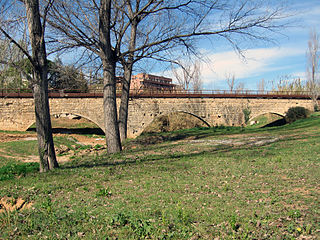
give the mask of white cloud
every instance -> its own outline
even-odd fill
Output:
[[[268,81],[276,80],[280,77],[286,75],[294,77],[300,77],[303,81],[305,78],[305,61],[307,45],[310,29],[319,25],[320,19],[320,9],[319,0],[309,0],[305,1],[297,0],[289,0],[290,6],[288,9],[288,14],[293,16],[289,20],[291,27],[282,29],[281,35],[276,35],[277,42],[282,47],[259,48],[249,49],[244,54],[246,59],[241,59],[234,51],[224,50],[230,47],[222,41],[220,42],[215,42],[211,45],[207,43],[201,45],[200,53],[205,57],[207,63],[202,63],[201,74],[205,88],[209,89],[222,88],[227,89],[225,79],[227,74],[235,74],[236,79],[245,83],[245,87],[249,89],[254,89],[257,81],[263,78]],[[163,75],[173,77],[170,71],[160,73]],[[224,52],[214,53],[219,49]]]
[[[286,58],[295,56],[300,55],[305,53],[305,49],[285,48],[261,48],[257,49],[252,49],[248,50],[244,53],[245,57],[244,59],[242,58],[233,51],[223,52],[209,55],[208,57],[211,63],[206,63],[202,65],[202,76],[204,83],[216,82],[225,80],[225,76],[228,74],[234,74],[237,79],[240,79],[257,76],[270,71],[274,71],[286,68],[286,64],[276,65],[276,61]]]

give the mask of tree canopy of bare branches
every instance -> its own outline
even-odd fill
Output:
[[[177,65],[181,67],[179,68],[175,67],[177,66],[172,66],[172,72],[177,82],[181,89],[186,90],[191,90],[197,91],[201,90],[202,81],[201,80],[201,72],[200,65],[198,61],[194,61],[196,62],[180,63]]]
[[[49,42],[57,45],[56,51],[66,50],[72,48],[82,48],[82,53],[87,54],[88,59],[98,60],[103,67],[104,77],[104,89],[115,88],[114,65],[120,61],[125,70],[124,85],[122,92],[123,96],[120,111],[119,122],[124,135],[126,130],[128,107],[128,92],[130,88],[130,80],[133,64],[142,59],[152,59],[171,62],[177,60],[175,53],[183,51],[189,53],[196,53],[197,41],[201,38],[206,37],[212,40],[221,38],[227,40],[239,53],[244,46],[244,40],[269,40],[269,33],[279,30],[285,25],[283,21],[284,15],[283,8],[272,1],[263,1],[199,0],[132,0],[108,1],[82,0],[68,1],[57,0],[49,17],[50,24],[53,28],[52,33],[56,33]],[[104,110],[110,112],[104,115],[106,122],[106,131],[108,146],[110,145],[110,141],[116,143],[118,138],[116,128],[118,128],[117,113],[115,106],[115,95],[112,90],[105,92]],[[113,66],[106,66],[105,60],[112,62]],[[108,122],[107,120],[112,115],[115,120]],[[113,149],[121,149],[120,146]]]
[[[236,78],[234,73],[230,74],[226,74],[226,81],[228,86],[231,93],[236,92],[243,91],[244,89],[244,83],[242,82],[237,82]]]

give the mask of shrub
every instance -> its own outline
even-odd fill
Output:
[[[243,112],[246,125],[248,123],[250,119],[251,111],[249,107],[248,107],[244,109],[243,108]]]
[[[290,107],[286,113],[285,118],[288,123],[291,123],[299,119],[303,119],[308,117],[310,113],[309,110],[303,107]]]

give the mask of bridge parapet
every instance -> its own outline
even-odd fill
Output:
[[[154,97],[159,98],[163,97],[164,98],[185,98],[223,98],[272,98],[295,99],[307,99],[311,96],[310,92],[306,91],[270,91],[248,90],[237,90],[233,91],[227,90],[200,90],[196,91],[192,90],[177,90],[165,91],[149,89],[143,90],[139,89],[135,90],[130,90],[130,97],[141,98]],[[80,90],[49,90],[48,96],[51,98],[99,98],[103,97],[103,93],[101,89],[92,89],[88,92],[84,92]],[[32,93],[30,89],[0,89],[0,98],[31,98],[33,97]],[[120,97],[121,91],[117,91],[117,97]]]
[[[168,96],[164,95],[144,95],[131,97],[129,101],[128,126],[128,137],[136,137],[156,118],[160,116],[175,112],[184,112],[198,117],[211,126],[222,125],[234,125],[236,126],[244,124],[244,118],[243,109],[249,108],[251,112],[251,118],[267,113],[275,113],[283,116],[289,108],[295,106],[301,106],[313,111],[313,103],[311,99],[302,96],[289,98],[279,97],[270,97],[259,95],[259,97],[240,95],[220,95],[216,94],[212,95],[207,94],[205,95],[172,95]],[[86,118],[97,124],[101,129],[105,130],[103,116],[103,101],[102,97],[94,96],[71,96],[66,96],[53,97],[49,98],[51,114],[68,113],[81,116]],[[34,102],[32,98],[20,96],[10,97],[9,96],[0,98],[0,130],[26,130],[34,121]],[[119,107],[120,98],[116,101]]]

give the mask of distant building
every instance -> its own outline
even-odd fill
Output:
[[[176,84],[172,84],[172,79],[161,76],[158,76],[144,73],[140,73],[131,77],[131,87],[129,88],[137,90],[139,89],[143,90],[147,89],[166,90],[173,90],[176,88]]]
[[[122,89],[122,83],[124,79],[124,77],[122,76],[116,76],[116,89],[117,91],[121,91]]]
[[[177,89],[179,86],[175,84],[172,83],[172,79],[161,76],[158,76],[144,73],[140,73],[136,75],[133,75],[131,78],[130,90],[138,90],[142,91],[147,90],[157,90],[168,91]],[[116,90],[120,92],[122,89],[122,84],[123,80],[124,80],[122,76],[116,76]],[[95,90],[96,92],[98,89],[102,91],[103,87],[103,84],[95,84],[93,88],[91,85],[92,90],[91,91]]]

